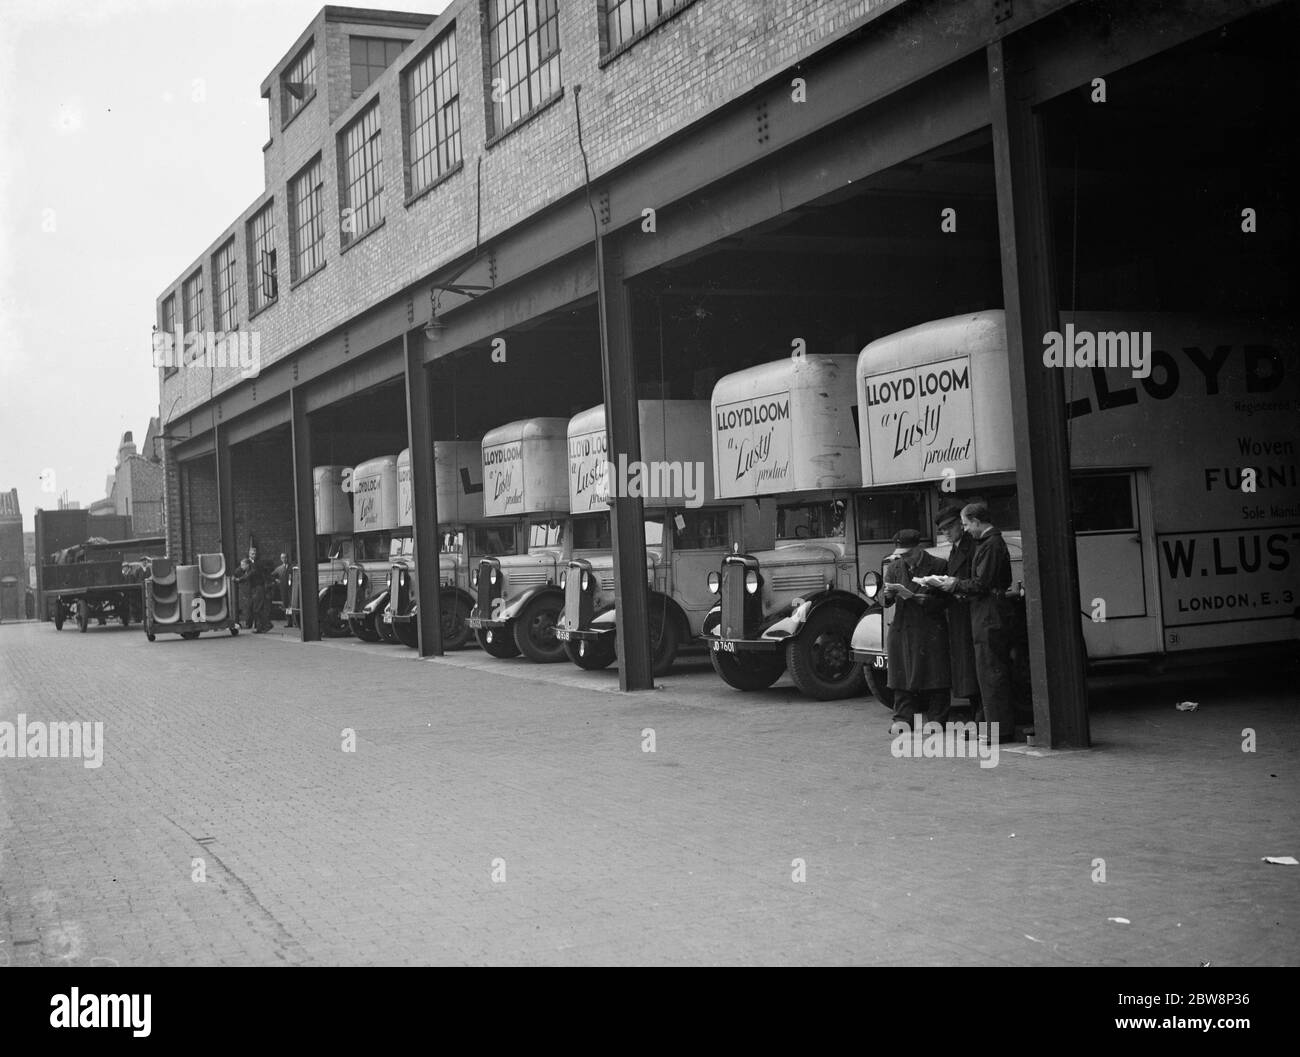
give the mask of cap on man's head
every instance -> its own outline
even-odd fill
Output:
[[[952,503],[942,507],[934,520],[936,526],[943,528],[948,524],[955,521],[960,521],[962,508],[963,509],[962,505],[958,503]]]
[[[896,534],[893,541],[899,548],[910,548],[920,545],[922,540],[920,532],[914,529],[903,529]]]

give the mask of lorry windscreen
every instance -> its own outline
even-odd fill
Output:
[[[472,555],[489,557],[516,554],[516,530],[514,525],[503,525],[501,526],[484,526],[476,527],[471,530]]]
[[[793,540],[844,537],[847,508],[847,501],[840,499],[783,505],[778,508],[776,536],[778,540]]]
[[[557,547],[562,544],[564,533],[564,522],[557,520],[550,521],[534,521],[530,525],[529,550],[548,547]]]
[[[612,523],[608,513],[601,513],[591,516],[575,518],[573,522],[573,544],[575,550],[612,550]],[[663,520],[659,518],[646,518],[644,522],[645,540],[647,546],[663,546]]]
[[[440,532],[440,553],[447,554],[462,554],[465,550],[465,534],[463,530],[444,531]]]
[[[356,537],[354,542],[355,550],[355,561],[375,561],[386,560],[390,559],[391,543],[391,537],[388,532],[369,534]]]

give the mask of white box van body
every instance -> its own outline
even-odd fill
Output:
[[[489,522],[524,522],[526,535],[526,553],[481,558],[470,576],[475,605],[467,621],[482,649],[494,658],[523,655],[540,663],[564,659],[563,647],[554,637],[555,626],[563,609],[563,596],[558,585],[559,573],[570,556],[571,540],[567,478],[567,418],[546,417],[515,421],[489,431],[482,440],[484,518]]]
[[[352,468],[338,464],[313,467],[313,497],[316,533],[316,554],[318,582],[318,614],[322,634],[348,635],[347,622],[341,617],[346,604],[346,579],[348,566],[353,559],[351,478]],[[285,613],[292,622],[300,621],[302,604],[300,594],[299,566],[295,564],[290,573],[290,601]]]
[[[1064,367],[1082,631],[1091,668],[1207,650],[1293,647],[1300,629],[1300,479],[1296,454],[1300,369],[1293,327],[1164,313],[1081,313],[1062,313],[1061,330],[1045,339],[1045,353],[1058,341],[1081,354],[1091,346],[1101,364]],[[871,343],[860,354],[857,369],[864,483],[874,489],[923,488],[932,506],[955,498],[942,484],[946,472],[958,497],[995,495],[994,516],[1013,554],[1013,580],[1021,580],[1014,495],[1014,458],[1004,316],[999,309],[927,323]],[[877,607],[866,615],[854,635],[855,657],[882,670],[886,616]],[[930,421],[935,428],[908,432],[909,426]]]
[[[573,555],[560,581],[565,593],[565,615],[555,634],[565,643],[569,660],[586,669],[603,668],[615,660],[616,600],[609,507],[612,473],[614,488],[636,489],[644,504],[650,612],[649,618],[654,674],[669,671],[680,645],[696,640],[715,599],[707,586],[707,573],[717,567],[731,540],[742,538],[742,500],[720,503],[715,499],[710,464],[709,405],[707,401],[640,400],[638,406],[642,466],[632,467],[609,461],[604,405],[595,406],[569,420],[569,503],[574,523]]]

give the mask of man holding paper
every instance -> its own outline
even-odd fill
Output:
[[[883,572],[883,605],[895,607],[886,638],[889,689],[894,690],[893,729],[900,723],[910,726],[916,713],[924,713],[924,720],[945,724],[950,710],[948,632],[944,612],[949,600],[943,593],[918,582],[918,578],[938,577],[945,573],[945,563],[924,551],[919,530],[907,529],[899,532],[894,539],[897,549]]]

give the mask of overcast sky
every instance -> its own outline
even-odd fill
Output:
[[[263,191],[262,147],[269,135],[267,107],[258,86],[323,5],[313,0],[0,0],[0,491],[17,487],[27,529],[38,506],[54,509],[63,490],[84,507],[103,497],[122,432],[132,430],[138,445],[160,400],[150,345],[156,295]],[[448,0],[349,0],[345,6],[439,13]],[[41,474],[52,469],[54,490],[43,491]]]

